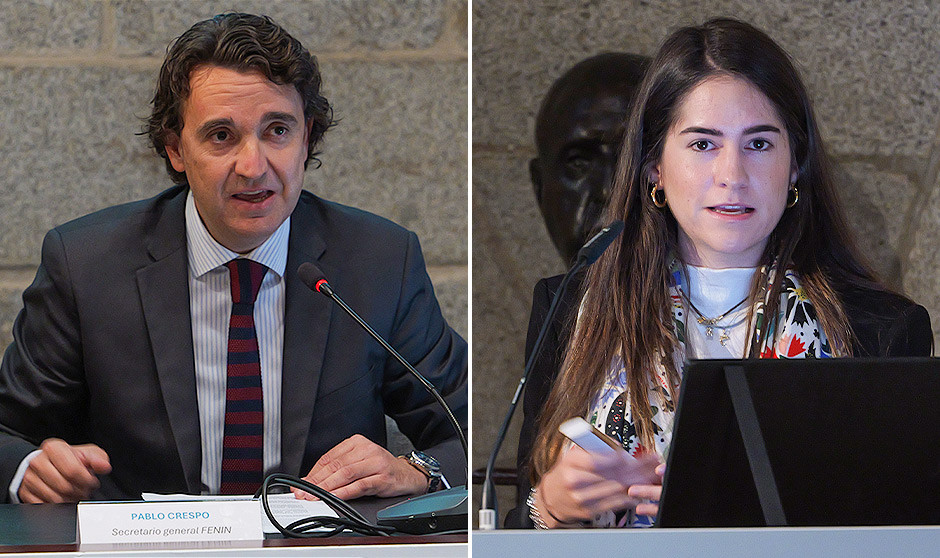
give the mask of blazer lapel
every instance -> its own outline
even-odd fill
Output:
[[[316,211],[311,206],[313,197],[304,193],[292,215],[287,264],[285,271],[286,290],[282,376],[281,430],[281,469],[290,474],[304,475],[308,472],[300,470],[308,438],[323,361],[332,311],[332,302],[324,296],[310,290],[297,276],[297,268],[304,262],[315,262],[328,277],[331,270],[326,268],[318,261],[326,247],[320,232]]]
[[[184,214],[186,189],[168,202],[153,232],[148,246],[153,262],[137,271],[137,280],[164,403],[175,439],[184,474],[188,492],[198,494],[201,490],[201,441],[197,402],[189,301],[188,272]]]

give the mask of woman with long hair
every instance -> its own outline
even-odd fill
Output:
[[[565,302],[569,311],[552,326],[548,344],[529,381],[519,455],[522,475],[528,474],[533,488],[520,487],[526,513],[537,527],[648,525],[655,516],[683,363],[692,358],[808,358],[930,355],[933,337],[926,310],[883,286],[858,254],[845,221],[808,94],[789,56],[762,31],[737,20],[716,19],[699,26],[680,29],[665,40],[642,83],[626,132],[606,216],[626,223],[624,233],[585,275],[573,298]],[[569,445],[557,428],[570,417],[583,417],[620,442],[625,451],[606,458]],[[558,278],[541,281],[536,288],[530,332],[539,327]]]

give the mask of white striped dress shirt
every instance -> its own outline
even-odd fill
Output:
[[[224,264],[237,257],[244,257],[265,265],[268,269],[254,306],[254,319],[259,347],[263,400],[263,462],[266,473],[280,464],[281,429],[280,424],[281,378],[284,333],[283,318],[285,302],[284,272],[286,265],[290,221],[289,217],[261,246],[246,254],[237,254],[220,245],[208,232],[197,212],[191,191],[185,209],[188,255],[190,304],[196,383],[202,450],[201,480],[203,493],[217,494],[220,486],[226,394],[228,329],[231,312],[230,276]]]

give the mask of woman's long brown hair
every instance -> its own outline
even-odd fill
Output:
[[[836,356],[851,356],[854,336],[838,294],[849,286],[884,289],[858,254],[844,218],[808,95],[789,56],[764,33],[744,22],[718,18],[698,27],[681,28],[667,39],[652,62],[638,94],[625,135],[607,214],[608,218],[624,220],[625,231],[589,271],[582,286],[580,319],[571,318],[568,330],[572,332],[562,367],[541,415],[530,468],[534,484],[555,463],[564,442],[557,426],[569,417],[585,416],[603,385],[615,356],[620,355],[626,370],[631,413],[642,445],[653,448],[649,387],[660,362],[666,369],[671,385],[678,385],[677,339],[674,333],[668,283],[670,259],[677,253],[677,223],[668,209],[655,208],[650,197],[650,171],[662,155],[664,139],[686,94],[707,78],[725,74],[748,81],[771,101],[785,125],[798,178],[799,201],[785,211],[769,239],[760,263],[796,270]],[[764,315],[771,319],[778,314],[783,272],[776,273],[768,291]],[[763,328],[760,338],[748,331],[748,356],[755,356],[770,328]],[[758,272],[751,287],[751,309],[768,281]]]

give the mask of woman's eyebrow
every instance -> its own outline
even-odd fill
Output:
[[[778,127],[768,124],[761,124],[748,128],[744,130],[744,135],[747,135],[756,133],[767,132],[782,133]]]
[[[717,136],[723,136],[724,134],[718,130],[714,129],[706,128],[702,127],[692,126],[685,129],[679,132],[680,135],[689,133],[710,135]]]
[[[683,129],[679,134],[690,134],[688,133],[709,135],[721,137],[725,135],[720,130],[695,126],[694,126]],[[781,133],[781,131],[778,127],[768,124],[763,124],[750,127],[744,130],[744,135],[748,135],[756,133],[769,132]]]

